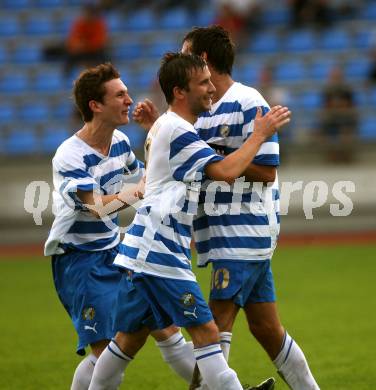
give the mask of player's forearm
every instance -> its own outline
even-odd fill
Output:
[[[80,199],[88,210],[97,218],[101,218],[108,215],[126,208],[137,202],[141,198],[140,194],[137,190],[137,186],[131,186],[133,187],[122,191],[117,194],[105,195],[101,195],[93,193],[79,194],[78,195]]]
[[[274,182],[276,177],[276,167],[272,166],[261,165],[257,165],[252,163],[247,166],[247,167],[241,176],[245,176],[246,181],[253,182],[264,182],[262,183]]]
[[[205,171],[207,175],[214,180],[223,181],[230,183],[234,182],[235,179],[243,175],[243,173],[254,158],[265,139],[266,138],[253,133],[240,148],[227,156],[222,160],[218,162],[210,164],[207,166]]]

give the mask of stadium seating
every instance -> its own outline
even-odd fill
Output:
[[[284,47],[287,51],[291,51],[298,52],[305,51],[305,52],[314,50],[317,46],[315,33],[310,30],[305,30],[298,33],[298,34],[294,33],[290,33],[287,38]]]
[[[164,13],[161,17],[158,24],[160,28],[169,30],[170,29],[177,29],[182,28],[186,29],[190,28],[191,22],[189,16],[187,12],[184,8],[176,8],[171,10]]]
[[[37,101],[35,102],[28,102],[21,105],[19,112],[19,117],[23,120],[28,123],[38,122],[41,123],[49,119],[50,112],[48,103],[45,101]]]
[[[11,104],[1,103],[0,106],[0,124],[4,124],[8,123],[12,121],[16,114],[16,110],[14,106]]]
[[[313,63],[311,63],[310,68],[310,74],[312,79],[319,81],[326,80],[330,72],[330,71],[336,63],[336,60],[332,58],[324,58],[320,57],[318,58],[313,60]]]
[[[12,37],[16,36],[21,33],[21,27],[18,18],[13,15],[10,14],[6,15],[1,15],[0,13],[0,37]]]
[[[38,14],[34,14],[28,18],[24,25],[24,33],[28,35],[38,35],[42,36],[48,34],[53,34],[55,31],[55,26],[54,21],[50,18],[43,14],[39,15]]]
[[[42,152],[49,153],[54,153],[59,145],[66,139],[71,135],[65,128],[53,127],[48,127],[43,131],[41,146]]]
[[[139,148],[143,146],[146,136],[146,134],[144,130],[137,126],[133,124],[128,125],[119,129],[127,135],[130,141],[132,148],[136,147]]]
[[[20,10],[30,7],[31,3],[31,0],[3,0],[2,2],[2,6],[7,9]]]
[[[278,34],[273,31],[268,32],[256,34],[250,38],[248,49],[251,52],[256,54],[265,53],[270,53],[277,52],[281,49]]]
[[[0,44],[0,64],[4,64],[4,63],[8,62],[9,59],[8,50],[6,46]]]
[[[30,42],[22,42],[18,44],[13,52],[12,61],[16,64],[25,64],[23,65],[31,64],[35,64],[39,63],[42,59],[42,51],[41,44],[36,41],[32,41]]]
[[[346,30],[340,29],[328,29],[322,33],[320,41],[320,48],[333,51],[346,50],[352,47],[352,43],[351,38]]]
[[[376,137],[376,116],[367,116],[369,117],[362,118],[360,126],[360,138],[364,140],[374,140]]]
[[[38,138],[35,133],[35,128],[27,128],[23,126],[17,128],[6,138],[5,143],[5,149],[8,153],[20,155],[18,154],[32,154],[38,151]]]
[[[355,80],[356,79],[364,80],[367,78],[369,70],[370,64],[369,58],[367,57],[359,57],[352,59],[346,63],[345,68],[345,74],[346,78]]]
[[[0,79],[0,93],[10,95],[19,95],[26,92],[30,90],[30,86],[29,82],[28,73],[21,71],[11,71],[4,73]]]
[[[307,70],[305,65],[303,61],[296,59],[294,60],[287,60],[278,64],[275,75],[278,82],[282,82],[297,81],[307,78]]]
[[[147,9],[142,9],[137,11],[129,16],[126,21],[127,29],[131,31],[144,31],[156,29],[157,25],[156,18],[152,11]]]
[[[38,73],[35,77],[33,84],[33,90],[40,92],[54,92],[62,90],[64,87],[64,81],[62,73],[60,67],[56,67],[55,69],[51,69],[48,71],[42,71]]]
[[[363,110],[359,133],[363,139],[376,141],[374,110],[376,103],[376,89],[365,89],[370,63],[369,51],[376,46],[376,34],[373,26],[376,19],[376,2],[369,0],[359,3],[356,23],[338,19],[332,27],[321,31],[306,28],[299,30],[289,30],[290,12],[282,2],[275,0],[263,3],[262,28],[250,35],[234,68],[234,77],[238,80],[257,87],[261,70],[266,65],[272,65],[275,70],[275,84],[288,90],[294,110],[294,125],[306,130],[315,126],[315,119],[321,104],[320,92],[334,63],[342,66],[347,80],[354,87],[357,105]],[[61,63],[46,63],[43,59],[43,49],[46,43],[63,41],[77,12],[82,4],[81,0],[2,0],[0,12],[0,102],[0,122],[11,132],[4,142],[1,153],[28,153],[39,148],[42,153],[51,153],[69,128],[74,106],[70,97],[73,79],[77,76],[79,69],[75,69],[71,75],[63,77]],[[126,14],[115,9],[105,13],[111,37],[111,59],[120,70],[133,98],[146,95],[155,81],[160,56],[167,50],[179,50],[183,34],[193,25],[208,25],[216,19],[214,7],[204,6],[194,14],[178,6],[158,16],[150,8],[141,8]],[[141,149],[145,134],[132,124],[124,128],[135,146]],[[17,145],[17,136],[12,136],[13,128],[15,133],[31,134]],[[292,136],[290,141],[294,143],[294,134],[302,136],[302,131],[291,131]],[[29,127],[33,123],[44,131],[36,131],[36,127]]]

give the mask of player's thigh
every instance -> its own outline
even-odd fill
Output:
[[[222,300],[214,299],[209,300],[209,306],[213,314],[214,319],[218,327],[220,332],[231,332],[234,322],[239,311],[240,307],[230,299]]]

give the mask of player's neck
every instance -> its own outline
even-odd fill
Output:
[[[225,74],[220,74],[214,71],[212,71],[211,78],[211,80],[214,85],[216,89],[216,91],[213,96],[213,103],[215,103],[222,98],[229,88],[234,84],[234,80],[232,79],[231,75]]]
[[[192,113],[187,107],[178,105],[179,104],[174,104],[169,107],[169,109],[170,111],[175,113],[193,125],[197,120],[198,116]]]
[[[95,123],[93,120],[92,122],[88,122],[78,131],[76,135],[91,147],[100,153],[106,156],[108,155],[112,140],[114,129],[105,126],[101,123]]]

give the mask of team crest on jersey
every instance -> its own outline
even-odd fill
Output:
[[[190,293],[184,293],[182,297],[181,296],[181,301],[184,306],[187,307],[191,306],[195,304],[195,297]]]
[[[92,307],[87,307],[89,308],[84,308],[82,312],[82,316],[84,320],[93,320],[93,319],[95,316],[95,309]]]
[[[227,125],[222,125],[220,128],[220,133],[222,137],[227,137],[229,135],[230,131],[230,127]]]

